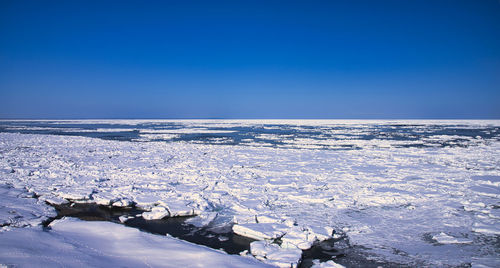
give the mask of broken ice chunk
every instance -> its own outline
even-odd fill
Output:
[[[172,201],[168,202],[168,204],[160,200],[160,204],[166,206],[170,212],[170,216],[173,217],[191,216],[196,215],[195,210],[191,207],[187,206],[184,202],[185,201]]]
[[[144,209],[148,209],[154,206],[159,203],[158,202],[159,198],[157,196],[151,195],[139,195],[134,197],[134,200],[138,208],[139,207]]]
[[[280,220],[276,218],[263,215],[258,215],[260,216],[255,216],[255,221],[258,223],[278,223],[279,221]]]
[[[39,197],[39,200],[44,201],[51,205],[60,205],[69,203],[69,201],[63,198],[58,197],[53,195],[44,195]]]
[[[112,203],[112,206],[117,207],[129,207],[133,205],[133,202],[131,200],[125,199],[122,199],[118,200]]]
[[[345,266],[338,264],[331,260],[330,260],[326,262],[320,262],[319,260],[315,260],[314,259],[312,268],[345,268]]]
[[[229,238],[225,236],[220,236],[219,235],[218,240],[222,242],[230,240],[229,239]]]
[[[311,226],[306,227],[308,228],[304,228],[308,231],[309,235],[309,240],[313,239],[314,240],[325,240],[331,238],[332,235],[334,231],[332,227],[327,227]]]
[[[114,199],[115,199],[114,195],[108,192],[100,192],[102,193],[93,194],[92,197],[95,203],[99,205],[110,206]]]
[[[246,223],[244,224],[235,224],[232,229],[236,234],[250,238],[258,240],[270,239],[275,238],[281,236],[285,233],[286,226],[281,224],[267,223]]]
[[[250,253],[258,259],[264,262],[281,267],[297,267],[302,255],[302,250],[295,248],[282,248],[276,244],[272,244],[268,242],[264,241],[255,241],[250,244]]]
[[[159,206],[153,208],[152,209],[150,212],[144,212],[142,213],[142,217],[146,220],[150,220],[161,219],[170,216],[170,213],[167,208]]]
[[[305,235],[295,233],[291,232],[286,234],[282,237],[281,236],[282,243],[281,247],[286,248],[295,248],[304,249],[302,250],[308,249],[312,246],[312,242],[311,241],[307,241],[307,236]]]
[[[71,188],[67,187],[69,188],[62,189],[59,191],[55,192],[59,197],[70,200],[87,200],[89,199],[92,192],[92,190],[87,188],[79,188],[73,187],[75,188]]]
[[[468,239],[462,238],[458,238],[445,234],[447,233],[442,232],[441,233],[432,237],[435,240],[439,243],[442,244],[463,244],[472,243],[472,241]]]
[[[296,247],[304,250],[310,248],[315,241],[322,241],[331,238],[331,234],[334,230],[331,228],[323,228],[319,227],[315,228],[311,227],[305,227],[293,226],[292,228],[288,229],[286,234],[282,238],[281,236],[282,243],[281,247],[292,248]]]
[[[233,216],[233,223],[238,224],[250,223],[254,223],[257,221],[255,221],[256,219],[254,215],[249,215],[245,214],[241,215],[242,214],[238,214]]]
[[[193,225],[197,227],[203,227],[207,226],[216,218],[218,213],[216,212],[206,212],[201,214],[196,217],[193,217],[187,220],[185,222]]]
[[[123,223],[124,223],[130,219],[134,218],[135,217],[123,215],[119,217],[120,222]]]

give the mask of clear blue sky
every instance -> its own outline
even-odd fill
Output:
[[[40,1],[0,0],[0,118],[500,118],[500,0],[490,0],[326,1],[102,1]]]

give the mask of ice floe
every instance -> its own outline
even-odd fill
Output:
[[[164,207],[159,206],[151,208],[151,211],[142,213],[142,217],[147,220],[161,219],[166,217],[170,216],[170,213],[168,209]]]
[[[320,262],[316,260],[313,265],[312,268],[345,268],[345,266],[338,264],[331,260],[324,262]]]
[[[471,240],[464,238],[459,238],[451,236],[442,232],[438,234],[433,236],[432,238],[441,244],[465,244],[472,243],[472,240]]]
[[[293,248],[283,248],[276,244],[270,243],[266,241],[256,241],[251,243],[250,253],[258,259],[266,263],[274,265],[280,267],[297,267],[300,261],[302,253],[301,249]]]

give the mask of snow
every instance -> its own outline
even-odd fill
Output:
[[[232,230],[236,233],[256,239],[271,251],[254,255],[268,262],[294,264],[296,255],[290,253],[309,248],[314,242],[329,239],[335,233],[335,237],[346,237],[350,246],[361,246],[363,253],[375,259],[410,265],[443,266],[496,263],[498,249],[494,242],[500,231],[500,144],[498,136],[487,138],[439,134],[420,139],[387,140],[382,138],[362,139],[380,124],[410,125],[414,132],[424,132],[436,126],[444,130],[458,124],[465,129],[499,126],[499,121],[407,121],[243,120],[214,120],[168,121],[141,120],[119,121],[94,121],[95,123],[127,125],[128,129],[139,129],[138,124],[179,123],[182,134],[209,131],[231,133],[222,128],[261,126],[271,129],[287,128],[298,131],[314,128],[322,138],[295,137],[278,134],[262,134],[261,138],[284,141],[276,146],[263,142],[254,146],[253,139],[238,145],[219,145],[186,141],[174,142],[134,142],[103,140],[85,137],[7,133],[0,133],[0,179],[5,185],[37,194],[40,200],[31,201],[46,207],[43,201],[55,204],[66,202],[94,202],[107,205],[124,206],[135,205],[147,211],[140,215],[147,220],[173,216],[197,216],[188,220],[194,225],[219,230]],[[36,225],[54,213],[37,207],[33,224],[19,224],[25,226]],[[140,129],[141,133],[162,135],[173,134],[173,130],[155,130],[150,132]],[[452,146],[430,146],[441,142],[452,142],[461,141]],[[277,238],[282,240],[281,246],[271,242]],[[17,209],[30,222],[29,214]],[[282,261],[276,256],[290,256]],[[2,220],[9,215],[2,212]],[[350,128],[337,130],[336,126]]]
[[[33,199],[33,194],[21,189],[15,189],[10,185],[4,184],[0,184],[0,232],[16,228],[30,226],[35,226],[39,225],[50,217],[56,216],[56,212],[53,208],[34,198]]]
[[[43,231],[39,228],[26,228],[0,233],[0,248],[5,249],[0,251],[0,264],[18,267],[75,267],[266,267],[266,265],[254,259],[226,253],[190,243],[166,236],[160,236],[142,232],[136,229],[109,222],[87,222],[71,218],[65,218],[50,223],[51,230]]]

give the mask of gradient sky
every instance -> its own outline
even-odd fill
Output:
[[[500,0],[338,1],[59,1],[0,0],[0,118],[368,118],[500,118]]]

